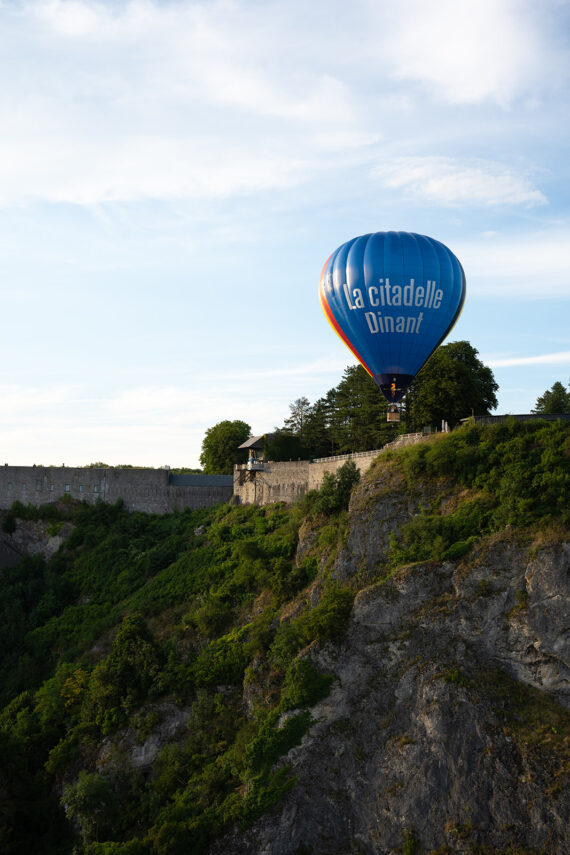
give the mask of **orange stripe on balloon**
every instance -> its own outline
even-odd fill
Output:
[[[327,319],[334,330],[348,348],[362,365],[370,376],[373,377],[373,373],[356,350],[352,344],[345,335],[335,318],[328,304],[324,290],[323,279],[323,274],[321,274],[321,279],[319,285],[319,295],[322,308]],[[328,258],[323,268],[323,273],[328,262]]]

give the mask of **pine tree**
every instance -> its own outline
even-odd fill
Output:
[[[553,385],[550,390],[546,390],[543,395],[538,397],[535,407],[531,412],[542,414],[570,414],[570,393],[560,381],[556,381]]]

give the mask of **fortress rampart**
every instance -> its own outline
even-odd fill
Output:
[[[374,459],[384,451],[416,443],[425,439],[424,434],[405,434],[378,450],[370,451],[317,459],[312,461],[264,462],[262,470],[248,470],[247,464],[234,466],[234,501],[244,504],[256,503],[262,505],[283,501],[289,503],[296,501],[312,489],[317,489],[322,485],[325,472],[333,474],[348,460],[353,460],[358,470],[363,474],[371,465]]]
[[[128,510],[136,510],[151,513],[165,513],[186,508],[202,508],[229,501],[232,495],[232,476],[192,475],[176,475],[165,469],[141,469],[23,466],[0,466],[0,509],[9,509],[15,500],[38,507],[56,501],[65,495],[92,504],[99,500],[112,503],[121,498]]]
[[[99,500],[112,503],[121,498],[127,510],[161,514],[176,510],[205,508],[232,500],[240,504],[256,503],[262,505],[278,502],[292,503],[302,497],[307,491],[321,487],[325,472],[334,473],[350,458],[362,474],[368,469],[376,456],[388,450],[416,443],[429,438],[429,434],[404,434],[379,450],[349,454],[313,460],[282,462],[263,461],[262,469],[248,470],[247,465],[235,465],[233,475],[174,474],[168,469],[158,469],[21,466],[0,466],[0,510],[9,510],[15,501],[38,507],[56,501],[65,495],[92,504]],[[519,420],[570,420],[570,415],[525,415],[475,417],[477,423],[493,423],[512,418]]]
[[[0,466],[0,510],[9,510],[15,501],[37,507],[54,502],[66,495],[89,504],[101,501],[112,503],[122,499],[127,510],[161,514],[176,510],[205,508],[232,500],[241,504],[256,503],[262,505],[281,501],[291,503],[303,496],[307,491],[321,486],[325,472],[335,473],[348,459],[352,459],[362,474],[367,470],[376,456],[385,450],[416,442],[424,438],[421,434],[411,434],[400,437],[380,450],[338,456],[311,461],[265,462],[263,471],[248,471],[246,465],[234,467],[234,476],[190,474],[178,475],[167,469],[102,468],[23,466]]]

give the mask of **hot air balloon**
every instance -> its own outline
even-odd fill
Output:
[[[443,243],[426,236],[404,232],[378,232],[357,237],[341,245],[326,261],[320,279],[319,291],[322,308],[333,328],[374,380],[390,405],[394,422],[400,419],[395,405],[402,399],[413,379],[433,352],[446,337],[459,317],[465,298],[465,277],[460,261]]]

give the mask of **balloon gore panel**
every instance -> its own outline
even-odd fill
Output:
[[[321,304],[326,316],[337,333],[375,381],[388,401],[397,402],[404,396],[410,383],[432,353],[447,336],[460,314],[465,298],[465,277],[460,262],[445,245],[429,237],[407,232],[380,232],[355,238],[341,245],[329,258],[323,267],[319,288]]]

